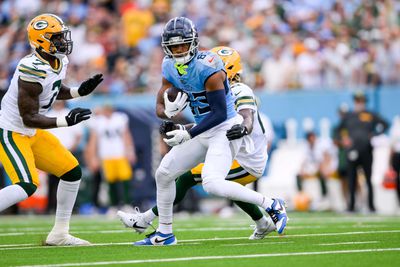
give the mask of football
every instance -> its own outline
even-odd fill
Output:
[[[176,97],[179,92],[184,93],[183,91],[173,86],[171,87],[166,90],[168,97],[169,101],[175,101]]]

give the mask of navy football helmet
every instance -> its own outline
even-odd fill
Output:
[[[167,22],[164,28],[162,35],[162,40],[161,44],[165,54],[169,57],[173,58],[176,62],[180,64],[184,64],[188,62],[197,54],[199,43],[198,38],[198,34],[194,24],[190,19],[183,17],[175,17]],[[172,45],[189,44],[189,49],[183,53],[178,54],[174,54],[171,49]]]

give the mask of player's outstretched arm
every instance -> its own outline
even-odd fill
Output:
[[[29,82],[19,79],[18,82],[19,89],[18,92],[18,106],[21,117],[25,126],[33,128],[45,129],[70,126],[74,125],[82,121],[90,118],[91,111],[88,109],[76,108],[70,111],[67,116],[63,116],[56,118],[52,118],[39,114],[39,96],[43,90],[41,84],[34,82]],[[41,108],[49,108],[52,104],[53,98],[46,106]]]
[[[70,88],[67,86],[63,84],[61,86],[60,91],[56,99],[65,100],[80,97],[88,95],[93,92],[98,85],[103,81],[103,74],[97,74],[92,77],[82,82],[80,86],[75,88]]]

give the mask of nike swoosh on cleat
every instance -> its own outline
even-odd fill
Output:
[[[146,229],[146,227],[142,227],[137,225],[137,222],[135,222],[132,227],[135,228]]]
[[[168,237],[160,240],[157,238],[155,238],[155,242],[157,243],[161,243],[166,241],[174,237],[175,236],[170,236]]]

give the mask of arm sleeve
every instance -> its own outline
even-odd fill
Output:
[[[207,99],[210,106],[211,111],[200,123],[189,130],[189,134],[194,137],[210,129],[226,120],[227,116],[227,108],[225,96],[225,90],[223,89],[213,91],[211,92],[207,92]]]

